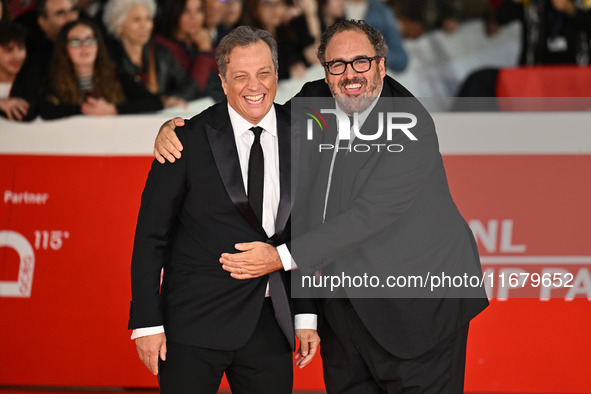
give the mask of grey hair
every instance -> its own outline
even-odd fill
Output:
[[[119,39],[119,36],[117,32],[127,17],[130,10],[134,5],[142,5],[147,8],[150,16],[153,20],[156,12],[156,4],[154,0],[109,0],[104,9],[103,18],[103,22],[108,32]]]
[[[233,30],[222,39],[216,49],[216,62],[220,73],[225,80],[226,76],[227,64],[230,62],[229,55],[233,48],[238,46],[245,47],[262,41],[270,47],[273,64],[276,72],[278,71],[278,56],[277,43],[270,32],[250,26],[243,25],[238,27]]]
[[[319,47],[318,46],[317,57],[322,64],[326,63],[325,52],[328,45],[335,34],[347,31],[357,31],[365,34],[372,45],[373,46],[377,56],[385,59],[388,51],[388,47],[381,32],[380,32],[369,25],[363,20],[359,20],[357,21],[352,19],[350,20],[341,20],[336,22],[327,29],[322,35]]]

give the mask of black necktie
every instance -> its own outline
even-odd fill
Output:
[[[260,143],[261,132],[264,130],[260,127],[256,126],[250,129],[254,134],[254,140],[250,152],[248,172],[248,201],[256,216],[262,225],[263,207],[264,179],[264,159],[262,147]]]
[[[254,134],[254,140],[250,152],[248,172],[248,201],[262,226],[264,184],[264,158],[260,139],[263,128],[256,126],[250,129]],[[293,323],[288,299],[285,287],[280,272],[276,271],[269,274],[269,290],[274,311],[278,324],[286,337],[293,351],[295,345]]]

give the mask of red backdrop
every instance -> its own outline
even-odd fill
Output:
[[[126,328],[130,295],[129,268],[134,230],[141,192],[151,161],[149,157],[81,157],[4,155],[0,159],[2,201],[0,205],[0,245],[0,323],[2,363],[0,385],[94,386],[113,387],[156,387],[156,380],[139,361]],[[531,288],[524,293],[519,289],[509,291],[509,300],[492,300],[490,307],[473,321],[470,333],[467,364],[466,392],[509,392],[590,393],[591,383],[588,356],[591,352],[591,280],[589,276],[591,249],[591,181],[591,155],[507,156],[492,155],[484,156],[454,155],[444,157],[453,195],[463,214],[477,234],[485,268],[495,275],[513,268],[536,273],[553,268],[573,273],[575,300],[540,300],[539,288]],[[295,389],[322,389],[321,363],[318,358],[307,368],[296,373]],[[552,294],[564,297],[564,293],[553,290]],[[528,299],[510,298],[522,296],[535,297]]]

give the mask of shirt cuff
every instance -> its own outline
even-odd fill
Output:
[[[317,330],[317,314],[297,314],[294,318],[294,329],[308,329]]]
[[[288,249],[286,244],[281,244],[276,248],[282,263],[285,271],[289,271],[295,269],[299,268],[298,267],[295,262],[292,258],[289,249]]]
[[[164,333],[164,328],[161,324],[161,326],[153,326],[151,327],[134,329],[132,333],[131,338],[132,340],[136,339],[140,337],[162,333]]]

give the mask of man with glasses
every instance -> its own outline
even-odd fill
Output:
[[[27,50],[31,52],[42,46],[48,41],[53,42],[57,36],[60,29],[67,23],[78,19],[78,13],[77,2],[74,0],[39,0],[36,4],[35,9],[22,15],[15,19],[16,22],[24,26],[28,30],[27,46]]]
[[[386,45],[381,34],[363,22],[346,20],[336,23],[323,34],[317,56],[325,68],[325,80],[306,84],[298,97],[334,97],[340,110],[359,119],[368,119],[374,108],[382,110],[390,98],[406,98],[419,116],[419,127],[411,129],[418,139],[416,144],[407,144],[404,152],[386,154],[377,150],[363,154],[323,155],[305,176],[322,180],[310,199],[298,204],[311,207],[310,226],[306,233],[292,236],[291,247],[292,266],[307,275],[319,270],[337,272],[344,267],[354,267],[361,271],[379,266],[401,270],[425,267],[438,267],[446,271],[481,272],[477,248],[469,227],[459,213],[450,194],[432,120],[406,89],[386,74]],[[329,393],[462,393],[469,321],[489,304],[481,287],[474,298],[386,298],[353,298],[343,292],[336,298],[318,300],[321,319],[319,330],[326,388]],[[221,264],[234,278],[243,280],[259,276],[283,267],[279,253],[285,258],[285,252],[257,242],[236,245],[242,253],[222,255]],[[163,126],[156,142],[155,154],[161,161],[180,157],[180,145],[171,131],[174,121]],[[307,194],[298,189],[295,198],[305,199]],[[322,200],[323,208],[315,210],[317,200]],[[291,219],[297,214],[295,205]]]
[[[78,9],[75,1],[69,0],[42,0],[37,2],[38,23],[49,40],[54,41],[61,28],[67,23],[78,19]]]

